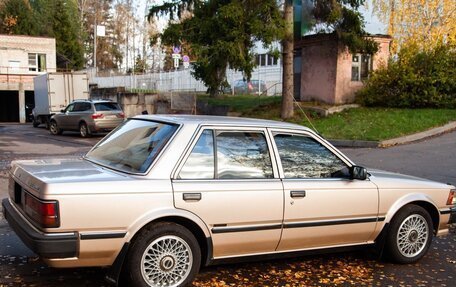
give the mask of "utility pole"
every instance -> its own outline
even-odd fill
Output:
[[[93,66],[95,70],[95,73],[97,73],[97,64],[96,60],[97,48],[97,4],[95,4],[95,8],[94,23],[94,49],[93,62]]]

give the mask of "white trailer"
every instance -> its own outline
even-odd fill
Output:
[[[71,72],[65,73],[58,72],[54,73],[49,73],[40,75],[34,78],[34,89],[35,107],[32,113],[33,117],[33,126],[36,127],[43,122],[48,128],[50,117],[54,114],[61,112],[67,105],[75,100],[89,98],[89,88],[88,77],[86,73],[76,72]]]

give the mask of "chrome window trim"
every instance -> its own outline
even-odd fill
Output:
[[[242,126],[236,127],[220,125],[206,125],[202,124],[204,125],[199,125],[190,141],[190,143],[186,148],[181,157],[178,161],[173,170],[170,177],[172,181],[180,182],[180,181],[184,182],[197,181],[201,182],[218,181],[254,181],[258,181],[279,179],[279,175],[276,158],[272,146],[272,142],[266,127],[250,126]],[[243,179],[220,179],[216,178],[212,179],[179,179],[178,176],[180,172],[191,153],[194,147],[197,143],[201,135],[205,130],[212,130],[214,138],[214,146],[216,143],[216,139],[217,133],[225,131],[254,132],[259,132],[263,133],[267,144],[273,173],[273,178]],[[214,157],[216,157],[216,151],[214,148]]]
[[[305,130],[286,129],[278,128],[271,128],[267,130],[269,130],[271,138],[274,139],[274,133],[287,134],[294,135],[307,136],[313,139],[328,149],[328,150],[349,167],[356,165],[343,154],[332,146],[329,142],[324,139],[316,134]],[[278,159],[279,173],[280,178],[284,180],[314,180],[312,181],[319,180],[350,180],[343,178],[285,178],[283,170],[283,167],[281,163],[280,156],[275,140],[273,140],[274,144],[275,152]]]

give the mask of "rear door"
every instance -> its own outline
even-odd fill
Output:
[[[275,251],[280,238],[283,215],[283,187],[277,173],[276,165],[269,139],[265,129],[259,128],[212,128],[208,127],[201,130],[176,171],[173,181],[175,207],[190,211],[200,217],[206,224],[212,234],[213,246],[213,254],[216,258],[271,252]]]

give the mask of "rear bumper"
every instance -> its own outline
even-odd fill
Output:
[[[451,209],[449,222],[450,224],[452,223],[456,223],[456,207],[454,207],[452,208]]]
[[[110,131],[114,129],[123,122],[123,119],[119,120],[115,120],[103,121],[98,121],[96,119],[93,123],[89,124],[89,129],[93,132],[105,132]]]
[[[76,257],[78,253],[78,237],[75,232],[63,233],[42,233],[35,229],[22,215],[17,212],[8,199],[3,199],[2,202],[4,216],[11,227],[19,237],[30,249],[41,257],[46,258],[67,258]]]

